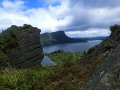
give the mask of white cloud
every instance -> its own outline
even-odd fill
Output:
[[[39,28],[43,30],[41,31],[44,32],[56,31],[58,27],[60,27],[68,25],[71,20],[71,16],[67,15],[63,15],[65,14],[63,13],[67,11],[67,7],[64,4],[64,3],[59,6],[50,6],[47,8],[36,8],[24,10],[21,8],[25,7],[24,4],[24,2],[19,0],[20,1],[11,2],[7,0],[4,0],[2,3],[3,8],[0,8],[0,21],[4,21],[0,23],[1,26],[0,27],[2,29],[6,28],[12,25],[21,25],[27,23],[25,24],[30,24]]]
[[[2,3],[2,5],[4,9],[21,9],[23,6],[24,2],[21,0],[19,0],[12,2],[8,0],[4,0]]]
[[[112,24],[120,24],[120,6],[109,7],[96,7],[84,6],[86,5],[82,3],[82,0],[80,2],[76,0],[74,2],[74,4],[72,4],[72,2],[73,0],[45,0],[46,3],[48,3],[48,7],[44,8],[43,7],[35,8],[25,8],[27,7],[25,4],[24,0],[17,0],[13,1],[7,0],[3,0],[3,2],[1,2],[2,7],[0,7],[0,30],[3,29],[4,29],[12,25],[17,25],[30,24],[39,28],[42,29],[42,32],[47,32],[56,31],[61,29],[66,30],[64,29],[72,29],[71,32],[66,33],[71,36],[93,36],[97,35],[96,36],[100,35],[101,36],[108,35],[109,30],[101,29],[102,28],[107,28]],[[57,2],[59,1],[60,5],[53,6],[52,4]],[[92,28],[96,28],[97,29],[94,29]],[[84,30],[86,31],[81,31]],[[87,3],[89,3],[88,1]],[[108,4],[106,5],[108,6]],[[71,30],[67,30],[69,31]],[[77,3],[78,2],[80,3]]]
[[[81,30],[75,31],[69,31],[65,33],[70,37],[91,37],[102,36],[106,36],[110,35],[110,31],[107,29],[91,28],[89,29],[88,29],[84,31],[79,31]]]

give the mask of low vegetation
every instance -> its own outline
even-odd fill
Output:
[[[6,62],[8,59],[8,58],[1,50],[0,53],[0,65],[2,62]]]
[[[116,25],[118,24],[111,26],[110,29],[111,31],[120,29],[120,25]]]
[[[64,64],[65,63],[72,63],[75,62],[73,63],[78,62],[76,61],[81,59],[81,58],[84,54],[85,53],[77,52],[64,52],[63,50],[60,50],[53,52],[49,54],[45,54],[55,62],[60,65]]]
[[[81,65],[77,63],[76,64],[76,60],[80,59],[84,54],[79,52],[75,52],[73,53],[71,52],[57,51],[55,52],[47,55],[51,58],[56,62],[57,62],[57,65],[53,66],[48,66],[44,67],[40,66],[32,68],[26,69],[11,69],[13,68],[1,69],[0,72],[0,90],[81,90],[83,85],[87,79],[91,76],[94,71],[94,68],[100,64],[98,62],[94,62],[91,66],[91,64]],[[65,55],[66,53],[66,57]]]
[[[5,50],[17,47],[18,45],[17,41],[14,35],[14,34],[17,30],[17,27],[13,25],[14,26],[10,26],[12,27],[7,29],[7,30],[2,32],[1,34],[0,32],[0,50],[5,51]]]

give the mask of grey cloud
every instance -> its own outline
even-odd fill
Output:
[[[108,28],[112,25],[115,24],[120,24],[120,5],[119,7],[120,0],[105,0],[107,1],[103,0],[69,0],[70,6],[69,5],[70,10],[70,13],[69,13],[73,18],[71,22],[68,26],[60,28],[67,31],[78,30],[87,30],[89,28]]]
[[[71,4],[72,5],[77,4],[81,4],[86,5],[87,8],[87,6],[92,7],[115,7],[120,5],[120,0],[70,0]]]

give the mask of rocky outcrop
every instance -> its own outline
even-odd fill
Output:
[[[86,89],[84,90],[120,90],[120,47],[119,47],[114,50],[112,52],[102,64],[96,71],[93,75],[92,77],[87,83],[85,87]]]
[[[111,35],[104,41],[99,45],[90,50],[84,58],[83,56],[83,58],[80,62],[80,63],[85,64],[92,64],[92,62],[96,60],[97,61],[102,64],[99,64],[99,66],[97,66],[95,72],[90,79],[86,82],[85,87],[84,85],[85,90],[119,90],[120,88],[120,26],[118,25],[116,25],[111,27]]]
[[[92,61],[100,58],[105,59],[109,56],[110,52],[112,52],[112,50],[113,50],[119,46],[120,44],[120,28],[114,28],[118,26],[111,26],[111,35],[105,40],[100,44],[90,49],[86,55],[84,55],[86,56],[81,59],[83,60],[80,60],[81,63],[86,64],[92,62]]]
[[[42,62],[43,56],[43,52],[40,41],[40,30],[38,28],[30,26],[31,25],[25,25],[22,27],[18,27],[14,26],[15,31],[12,32],[12,36],[15,36],[12,38],[16,38],[15,39],[18,44],[17,47],[16,47],[9,49],[6,50],[5,53],[8,57],[9,59],[8,63],[13,67],[22,68],[24,68],[34,66],[40,64],[41,60]]]

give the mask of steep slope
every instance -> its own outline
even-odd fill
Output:
[[[86,40],[78,39],[71,38],[66,35],[64,31],[56,31],[58,32],[46,33],[41,34],[41,42],[43,46],[48,45],[58,44],[69,43],[82,42],[86,42]]]
[[[89,65],[96,61],[98,63],[99,63],[95,70],[95,72],[92,76],[91,79],[90,79],[86,82],[85,89],[86,90],[119,90],[120,88],[120,25],[116,25],[111,27],[111,35],[104,41],[99,45],[91,49],[86,55],[80,62],[80,63],[85,64],[89,64]]]
[[[107,58],[108,59],[105,59],[101,66],[98,68],[91,78],[87,83],[85,87],[86,89],[87,90],[120,90],[120,47],[119,47],[114,50],[112,52]]]
[[[83,57],[83,59],[79,62],[85,63],[89,63],[93,60],[99,59],[103,58],[103,59],[107,58],[110,53],[111,52],[120,45],[120,30],[119,26],[111,26],[111,35],[99,45],[98,45],[94,47],[89,50],[85,57]]]
[[[1,43],[0,48],[0,50],[6,54],[9,59],[8,59],[6,63],[2,64],[3,65],[10,65],[10,66],[19,68],[30,67],[36,65],[37,65],[42,61],[43,57],[43,53],[40,41],[39,42],[40,36],[40,30],[38,28],[30,26],[25,24],[23,27],[12,26],[6,30],[6,31],[1,34],[0,43]]]

